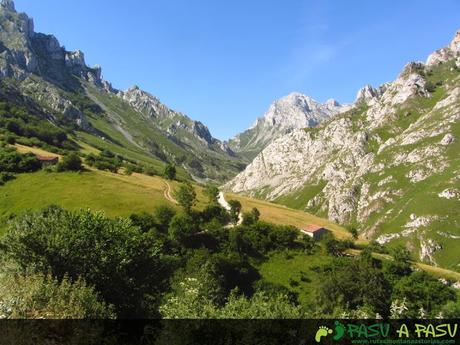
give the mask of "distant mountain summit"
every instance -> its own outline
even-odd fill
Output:
[[[332,99],[323,104],[318,102],[306,95],[296,92],[294,92],[276,101],[271,105],[266,113],[254,123],[252,127],[229,141],[229,145],[234,151],[239,153],[247,158],[251,159],[272,142],[278,138],[291,132],[296,129],[311,127],[315,127],[323,121],[350,108],[348,105],[342,106],[336,101]]]

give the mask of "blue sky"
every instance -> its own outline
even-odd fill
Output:
[[[353,1],[263,0],[83,0],[73,1],[51,0],[16,0],[16,8],[34,17],[36,31],[54,34],[67,49],[84,51],[88,65],[101,64],[104,78],[112,82],[116,88],[125,89],[135,84],[159,97],[166,105],[208,125],[213,135],[221,139],[226,139],[245,129],[264,113],[272,101],[294,91],[302,92],[320,101],[334,98],[341,102],[353,102],[358,88],[369,83],[377,86],[396,77],[406,62],[414,60],[424,60],[434,50],[446,45],[460,26],[460,0]]]

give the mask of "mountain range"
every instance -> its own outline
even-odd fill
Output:
[[[136,86],[124,91],[118,90],[103,78],[101,66],[88,66],[82,51],[68,52],[54,36],[35,32],[33,20],[23,13],[17,13],[13,0],[0,0],[0,101],[25,109],[34,120],[65,132],[75,148],[84,153],[109,150],[130,160],[162,169],[169,163],[180,167],[184,175],[197,181],[223,184],[226,190],[268,200],[313,213],[357,230],[363,238],[390,246],[403,245],[417,253],[420,260],[458,270],[460,266],[458,247],[460,239],[460,143],[460,30],[449,45],[432,53],[425,62],[412,62],[406,65],[396,80],[375,88],[368,85],[359,90],[354,104],[342,105],[332,99],[322,104],[301,93],[293,93],[274,102],[263,116],[250,128],[227,142],[216,140],[204,124],[166,106],[158,98]]]
[[[224,186],[235,193],[243,193],[305,210],[357,229],[363,237],[387,245],[404,245],[418,254],[420,260],[435,264],[448,264],[457,270],[460,264],[458,249],[460,242],[460,143],[460,30],[449,45],[431,54],[426,63],[414,62],[407,64],[396,80],[376,88],[369,85],[360,90],[351,109],[325,120],[316,127],[296,129],[271,143],[236,177]]]
[[[16,101],[23,104],[26,98],[28,106],[41,110],[42,116],[58,127],[65,125],[75,125],[75,136],[80,141],[103,147],[109,147],[116,152],[132,151],[154,158],[159,162],[170,162],[184,167],[191,176],[198,180],[210,180],[222,181],[245,167],[226,144],[213,137],[205,125],[165,106],[159,99],[135,86],[125,91],[117,90],[107,81],[102,78],[102,70],[100,66],[89,67],[85,62],[84,53],[80,51],[70,52],[65,50],[54,36],[35,32],[33,20],[23,13],[18,13],[15,9],[14,2],[10,0],[2,0],[0,7],[0,74],[3,84],[1,97],[10,101]]]

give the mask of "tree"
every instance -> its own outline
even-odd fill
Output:
[[[258,209],[257,208],[253,208],[250,213],[244,213],[243,216],[243,225],[250,226],[248,225],[252,225],[257,222],[258,222],[260,217],[260,213]]]
[[[193,236],[199,232],[199,228],[197,224],[195,219],[189,214],[185,213],[186,214],[178,214],[173,217],[170,223],[168,231],[170,238],[175,241],[179,243],[182,247],[187,248],[192,247],[193,243]]]
[[[71,153],[67,155],[65,155],[62,159],[62,161],[58,163],[57,170],[61,172],[64,171],[79,171],[83,170],[81,158],[75,153]]]
[[[407,316],[413,318],[418,318],[420,310],[423,310],[427,317],[435,318],[445,305],[450,301],[456,301],[456,294],[454,290],[440,282],[439,280],[422,271],[418,271],[402,278],[398,281],[394,287],[393,300],[405,300],[408,307]]]
[[[17,272],[3,272],[0,275],[0,315],[10,319],[40,319],[45,318],[50,319],[100,319],[115,318],[114,308],[102,301],[95,289],[87,285],[85,281],[80,278],[73,282],[66,277],[59,281],[49,275],[45,275],[41,273],[30,273],[20,274]]]
[[[168,229],[170,223],[173,218],[176,214],[176,210],[171,207],[167,205],[160,205],[154,208],[153,214],[161,230],[166,233]]]
[[[334,316],[337,310],[354,310],[364,307],[374,313],[378,313],[383,316],[388,316],[391,293],[391,285],[386,279],[382,271],[375,267],[374,263],[365,256],[351,259],[347,258],[336,258],[330,267],[322,274],[322,278],[317,291],[321,308],[323,314]]]
[[[170,260],[165,256],[159,243],[148,233],[143,233],[127,219],[120,218],[114,219],[107,218],[102,212],[91,212],[87,210],[76,212],[69,212],[54,206],[37,213],[28,213],[14,221],[10,226],[0,246],[4,249],[6,256],[23,269],[33,265],[37,272],[45,274],[50,273],[60,281],[66,277],[76,282],[80,277],[97,290],[107,303],[114,304],[118,317],[155,317],[155,310],[145,309],[156,304],[161,297],[161,293],[167,286],[171,267]]]
[[[411,274],[413,270],[412,269],[411,256],[410,252],[406,249],[401,246],[395,248],[392,252],[393,260],[385,263],[385,272],[391,281],[395,282],[403,277]]]
[[[204,193],[206,197],[207,197],[210,204],[217,204],[218,202],[219,189],[215,186],[211,185],[209,185],[204,189]]]
[[[239,216],[242,208],[242,206],[240,202],[236,200],[229,200],[228,203],[230,206],[230,215],[232,223],[236,225],[237,224],[239,220]]]
[[[260,212],[257,208],[254,207],[251,211],[251,215],[253,216],[255,222],[258,222],[260,218],[261,213]]]
[[[347,226],[346,228],[350,234],[351,234],[353,239],[358,239],[359,235],[357,228],[354,226]]]
[[[192,208],[196,203],[196,193],[194,187],[190,184],[192,183],[188,182],[181,185],[178,191],[173,194],[175,198],[183,209],[186,214],[191,214]]]
[[[174,180],[176,177],[177,171],[175,166],[171,164],[168,164],[165,168],[164,172],[164,176],[169,179],[172,180]]]

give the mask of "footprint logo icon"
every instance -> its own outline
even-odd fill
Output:
[[[315,337],[315,341],[318,343],[320,343],[322,338],[325,337],[329,336],[328,335],[332,334],[333,331],[327,327],[325,326],[320,326],[317,332]]]

